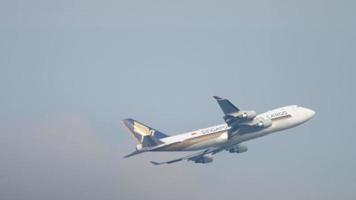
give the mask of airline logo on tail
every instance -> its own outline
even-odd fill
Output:
[[[123,122],[124,124],[134,136],[143,147],[148,147],[155,146],[162,143],[160,139],[167,137],[167,135],[144,124],[132,119],[124,119]]]
[[[134,126],[133,124],[134,129],[134,133],[135,132],[141,135],[146,136],[151,136],[153,135],[155,131],[151,129],[150,129],[142,124],[141,124],[138,122],[134,121]]]

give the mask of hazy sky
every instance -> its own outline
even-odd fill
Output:
[[[354,126],[356,71],[356,1],[285,0],[257,1],[162,1],[79,0],[75,1],[31,0],[0,0],[0,199],[5,200],[72,200],[180,199],[242,199],[246,200],[265,199],[281,200],[288,199],[356,200],[356,135]],[[253,109],[259,112],[285,105],[297,104],[316,110],[313,120],[296,128],[248,142],[249,151],[243,154],[217,153],[213,164],[201,165],[185,162],[158,167],[150,165],[149,161],[170,159],[183,154],[175,153],[149,153],[126,159],[121,158],[135,149],[135,141],[121,124],[121,119],[132,117],[168,134],[175,134],[222,123],[222,114],[212,95],[227,97],[241,109]]]

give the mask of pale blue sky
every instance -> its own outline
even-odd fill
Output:
[[[356,3],[352,1],[262,1],[106,1],[47,1],[2,0],[0,7],[0,199],[105,199],[216,199],[220,198],[239,199],[356,199],[356,153],[354,123],[356,44]],[[222,123],[222,114],[212,95],[225,96],[242,109],[254,109],[259,112],[285,105],[297,104],[316,110],[315,118],[300,127],[248,142],[249,151],[239,155],[222,153],[215,156],[215,161],[207,166],[184,162],[168,166],[154,167],[148,161],[174,158],[182,154],[152,153],[123,160],[122,156],[134,150],[135,141],[121,124],[120,119],[132,117],[168,134],[174,134]]]

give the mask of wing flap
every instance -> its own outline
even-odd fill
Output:
[[[189,155],[179,158],[172,160],[160,162],[155,161],[151,161],[151,163],[155,165],[170,164],[181,161],[185,160],[190,161],[197,161],[203,158],[207,154],[214,154],[219,152],[223,150],[225,148],[221,147],[213,147],[215,148],[210,148],[200,152]],[[212,162],[212,159],[211,160]]]
[[[182,159],[184,158],[178,158],[178,159],[162,162],[150,161],[151,163],[155,165],[170,164],[184,160]]]

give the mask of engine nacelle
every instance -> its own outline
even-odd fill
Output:
[[[255,118],[257,114],[256,113],[255,111],[240,111],[236,113],[231,114],[236,116],[233,116],[237,118],[239,119],[243,119],[247,120]]]
[[[258,114],[254,111],[240,111],[238,112],[232,113],[224,116],[224,119],[227,124],[231,124],[236,122],[235,121],[241,122],[242,121],[248,121],[254,119],[257,115]]]
[[[248,150],[247,146],[242,145],[238,145],[230,149],[229,150],[230,153],[242,153],[247,151]]]
[[[255,119],[256,123],[255,121],[255,126],[259,128],[266,128],[272,125],[272,123],[271,119],[267,118],[259,118]]]
[[[206,156],[202,156],[202,157],[195,160],[193,161],[196,163],[204,163],[202,164],[213,162],[213,158]]]
[[[256,111],[239,111],[243,113],[242,114],[241,116],[244,120],[245,119],[249,120],[255,118],[257,115]]]

